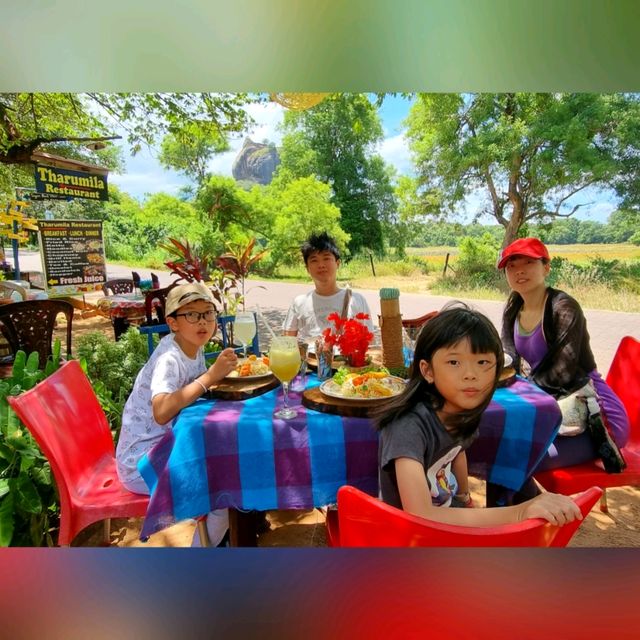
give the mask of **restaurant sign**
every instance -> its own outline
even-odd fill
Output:
[[[56,196],[76,198],[81,198],[104,201],[108,200],[107,174],[95,174],[63,168],[57,168],[36,164],[35,169],[35,180],[36,192]]]
[[[104,251],[102,221],[84,220],[66,220],[50,221],[38,220],[40,249],[45,279],[45,285],[48,291],[58,295],[92,291],[101,289],[102,285],[106,280],[106,269]]]

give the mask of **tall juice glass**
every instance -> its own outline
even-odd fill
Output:
[[[251,312],[239,312],[235,314],[234,327],[234,337],[242,343],[244,357],[246,360],[247,354],[247,346],[252,341],[256,334],[256,323],[254,314]]]
[[[300,354],[296,337],[291,336],[273,337],[271,344],[269,356],[270,369],[278,379],[282,382],[284,397],[284,407],[274,414],[277,418],[290,419],[297,415],[295,410],[291,409],[288,405],[288,396],[289,384],[299,371],[301,362]]]

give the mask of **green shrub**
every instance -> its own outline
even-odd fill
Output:
[[[77,356],[82,362],[102,407],[108,419],[116,441],[119,435],[123,410],[138,373],[149,357],[146,337],[140,334],[136,328],[132,327],[115,342],[101,332],[92,332],[78,339]]]
[[[461,290],[470,290],[490,288],[495,288],[501,290],[505,289],[504,279],[502,274],[496,267],[499,245],[495,237],[488,233],[484,233],[480,238],[466,237],[460,241],[458,257],[451,269],[453,275],[449,272],[439,279],[440,289]]]
[[[0,546],[53,546],[52,532],[58,526],[59,508],[49,463],[28,430],[20,421],[7,402],[7,397],[18,395],[30,389],[57,369],[60,355],[60,340],[55,340],[52,357],[47,363],[44,370],[39,369],[39,356],[36,351],[27,356],[22,350],[16,353],[11,377],[0,380]]]

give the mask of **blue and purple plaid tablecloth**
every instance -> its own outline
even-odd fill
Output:
[[[377,495],[377,435],[368,419],[343,417],[310,410],[301,405],[301,393],[290,392],[290,403],[299,414],[292,420],[274,419],[273,414],[283,404],[282,387],[259,396],[243,401],[199,401],[182,411],[172,429],[139,464],[140,471],[150,489],[151,497],[141,536],[145,537],[180,520],[197,517],[214,509],[229,507],[260,510],[281,509],[307,509],[334,503],[338,488],[345,484],[353,485],[372,495]],[[317,377],[309,375],[306,387],[318,384]]]
[[[558,431],[561,421],[561,410],[554,398],[524,379],[518,378],[511,386],[497,389],[481,420],[478,437],[467,452],[468,465],[470,474],[515,491],[519,490],[541,461]]]
[[[301,405],[301,394],[292,392],[289,399],[298,412],[297,418],[285,421],[272,416],[282,404],[282,391],[279,387],[258,397],[242,401],[199,401],[181,412],[174,426],[138,465],[152,495],[141,534],[145,537],[179,521],[200,516],[214,509],[230,507],[246,510],[307,509],[334,503],[338,488],[346,483],[377,496],[377,435],[368,419],[342,417],[310,410]],[[468,452],[470,472],[513,490],[519,489],[543,456],[556,433],[560,422],[560,411],[555,400],[527,381],[519,380],[510,387],[498,390],[482,419],[479,436]],[[307,387],[318,384],[317,377],[307,375]]]

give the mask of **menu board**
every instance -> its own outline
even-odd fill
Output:
[[[102,221],[82,220],[66,220],[50,221],[38,220],[40,249],[47,291],[54,295],[71,294],[99,290],[106,279],[106,270],[103,239]]]

